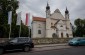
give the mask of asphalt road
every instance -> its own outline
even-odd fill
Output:
[[[51,50],[45,51],[41,51],[35,52],[37,51],[33,52],[16,52],[6,53],[2,55],[85,55],[85,46],[77,46],[79,47],[74,47],[63,49],[58,49],[52,50],[54,49]]]

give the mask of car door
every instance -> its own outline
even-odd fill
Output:
[[[80,41],[80,45],[85,45],[85,38],[81,38]]]
[[[85,38],[83,38],[82,41],[82,45],[85,45]]]
[[[13,50],[13,46],[14,48],[13,44],[11,44],[10,42],[6,44],[5,49],[8,50]]]
[[[17,39],[14,39],[10,40],[10,41],[6,43],[5,49],[8,50],[14,50],[15,48],[15,44],[16,46]]]
[[[24,44],[24,38],[18,38],[17,48],[20,49],[22,49]]]
[[[18,47],[17,48],[18,43],[16,42],[18,42],[18,38],[16,38],[12,40],[11,39],[10,44],[11,44],[13,49],[17,49]]]
[[[18,41],[18,45],[19,43],[18,48],[20,49],[24,48],[24,45],[28,44],[28,40],[30,39],[26,38],[19,38]]]

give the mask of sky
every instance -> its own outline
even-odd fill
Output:
[[[41,17],[46,17],[46,13],[45,12],[47,3],[48,1],[51,11],[52,14],[57,8],[60,10],[64,17],[65,13],[66,6],[68,8],[70,15],[70,19],[72,24],[73,24],[75,19],[80,18],[84,19],[85,17],[85,0],[18,0],[19,2],[19,8],[17,9],[17,13],[20,12],[22,12],[22,19],[24,23],[25,21],[25,14],[28,13],[29,13],[34,16]]]

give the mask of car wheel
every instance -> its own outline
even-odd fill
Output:
[[[25,53],[26,52],[30,51],[30,47],[26,46],[24,48]]]
[[[3,49],[0,49],[0,55],[4,54],[3,53]]]

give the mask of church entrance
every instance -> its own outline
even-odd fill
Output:
[[[61,33],[61,38],[63,38],[63,33]]]
[[[53,33],[52,36],[54,38],[58,38],[58,35],[55,33]]]
[[[67,37],[68,39],[69,37],[68,33],[67,35],[66,33]]]

